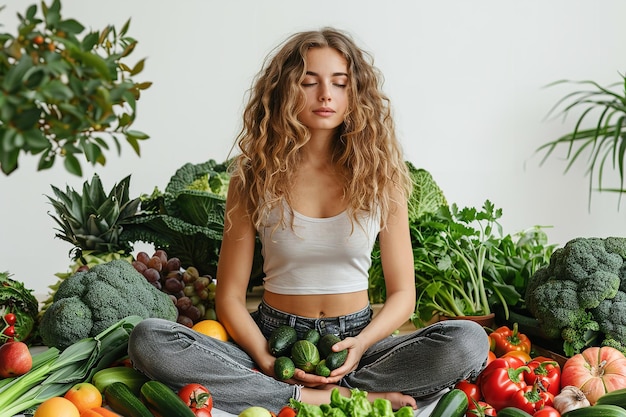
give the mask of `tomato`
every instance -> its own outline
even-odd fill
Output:
[[[554,408],[550,406],[545,406],[540,410],[536,411],[533,415],[533,417],[561,417],[560,413]]]
[[[606,346],[600,347],[591,347],[586,349],[582,352],[571,357],[567,360],[561,372],[561,387],[569,385],[575,386],[581,389],[585,394],[591,405],[595,404],[599,397],[607,393],[626,386],[626,356],[618,350],[614,348]]]
[[[481,400],[481,395],[480,390],[477,384],[472,383],[467,380],[462,380],[456,384],[455,388],[462,390],[468,398],[469,405],[473,403],[472,399],[473,400],[477,401]]]
[[[4,329],[3,334],[8,337],[10,338],[15,336],[16,335],[15,328],[13,325],[11,325]]]
[[[472,402],[468,405],[468,409],[466,413],[466,417],[477,417],[492,416],[496,416],[496,410],[492,406],[487,403],[483,401],[475,401],[477,402]]]
[[[211,412],[208,408],[204,407],[205,408],[191,408],[192,411],[196,417],[212,417],[212,413]]]
[[[209,416],[211,415],[211,411],[213,407],[213,399],[209,390],[203,385],[196,383],[191,383],[184,386],[178,391],[178,395],[188,407],[190,407],[197,416],[205,417],[201,414],[197,414],[202,410],[205,410],[209,412]]]
[[[16,323],[16,315],[13,313],[8,313],[4,315],[4,320],[8,326],[13,325]]]
[[[277,417],[296,417],[297,413],[297,411],[290,406],[283,406],[277,415]]]

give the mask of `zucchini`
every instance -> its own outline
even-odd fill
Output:
[[[497,416],[500,417],[532,417],[530,414],[518,408],[514,407],[506,407],[496,412]]]
[[[432,411],[429,417],[464,417],[468,408],[468,397],[461,389],[452,389],[451,390],[442,395]]]
[[[626,388],[621,388],[623,389],[618,389],[607,393],[598,398],[596,405],[605,405],[607,404],[616,405],[626,409]]]
[[[150,379],[136,369],[124,366],[115,366],[100,370],[93,375],[91,383],[96,386],[101,393],[104,393],[107,387],[114,382],[122,382],[127,385],[134,394],[138,396],[142,385]]]
[[[143,384],[141,388],[141,398],[148,408],[153,411],[164,417],[195,417],[193,412],[173,390],[160,381],[152,380]]]
[[[616,405],[606,404],[596,405],[584,407],[569,411],[563,414],[562,413],[562,417],[626,417],[626,410]]]
[[[117,381],[112,383],[107,386],[104,392],[104,395],[107,406],[111,408],[114,411],[126,417],[153,417],[152,413],[130,389],[125,383]]]

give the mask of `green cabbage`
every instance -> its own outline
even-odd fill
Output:
[[[194,266],[200,273],[215,277],[218,258],[223,234],[226,198],[230,177],[227,171],[228,161],[220,164],[211,160],[198,164],[187,163],[177,170],[162,193],[157,187],[151,195],[142,195],[141,213],[124,226],[123,238],[129,241],[141,241],[154,244],[156,248],[164,249],[170,257],[178,257],[183,267]],[[254,262],[253,278],[262,276],[262,263],[259,242]],[[259,284],[255,278],[254,285]]]

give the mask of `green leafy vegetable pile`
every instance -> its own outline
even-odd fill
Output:
[[[563,338],[563,346],[566,356],[571,356],[589,346],[599,344],[612,346],[626,353],[626,238],[620,237],[596,238],[579,237],[571,240],[552,254],[549,264],[539,269],[529,280],[525,297],[528,310],[538,319],[541,329],[548,338]]]
[[[370,403],[367,397],[367,392],[352,388],[350,397],[346,397],[342,396],[336,387],[331,392],[331,399],[329,404],[314,405],[305,403],[291,399],[290,404],[297,412],[298,417],[414,417],[413,409],[409,406],[404,406],[394,412],[390,400],[379,398]]]

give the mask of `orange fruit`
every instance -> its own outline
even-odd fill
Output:
[[[216,320],[206,319],[207,320],[202,320],[193,325],[192,329],[198,332],[222,341],[228,341],[229,337],[226,330],[223,325]]]
[[[34,413],[34,417],[80,417],[80,413],[74,404],[69,400],[63,397],[52,397],[40,404]]]
[[[63,397],[72,402],[80,412],[102,406],[103,400],[102,395],[96,386],[90,383],[82,382],[83,383],[78,383],[68,390]]]

